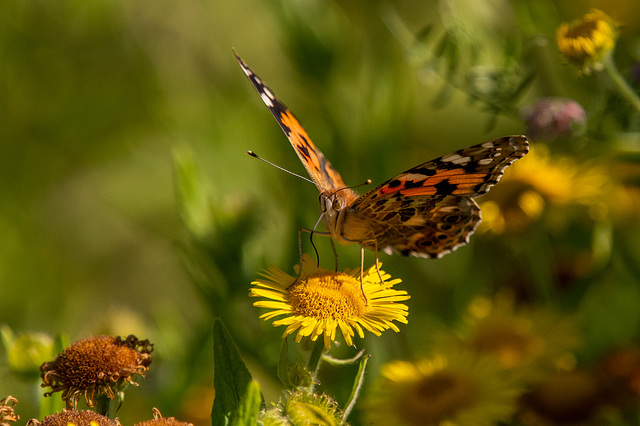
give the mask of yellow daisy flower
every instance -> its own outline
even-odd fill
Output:
[[[396,361],[383,365],[381,375],[372,393],[365,401],[364,414],[366,424],[397,425],[425,425],[490,426],[510,419],[516,409],[516,401],[521,392],[519,384],[509,378],[494,359],[462,351],[458,351],[450,355],[441,355],[413,362]]]
[[[613,49],[617,35],[616,27],[612,19],[600,10],[592,9],[588,14],[584,15],[582,19],[569,23],[564,23],[558,28],[556,36],[559,49],[568,59],[579,67],[583,72],[588,73],[593,69],[602,69],[601,62],[605,55]]]
[[[359,269],[334,272],[317,267],[308,255],[303,255],[301,272],[298,280],[273,265],[261,274],[264,278],[252,282],[253,287],[250,291],[250,296],[267,299],[255,302],[254,306],[270,310],[259,317],[267,321],[279,316],[286,316],[273,322],[273,326],[287,325],[283,338],[297,331],[295,341],[300,342],[304,336],[314,341],[323,334],[325,347],[328,350],[339,329],[345,341],[349,346],[353,346],[354,328],[360,337],[364,337],[363,328],[379,337],[384,330],[391,329],[398,332],[398,328],[394,321],[407,324],[408,306],[396,302],[407,300],[411,297],[406,292],[392,288],[400,279],[390,280],[390,275],[381,270],[379,275],[374,265],[363,273],[363,285],[361,289]]]

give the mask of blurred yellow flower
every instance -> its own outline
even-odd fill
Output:
[[[282,314],[286,317],[273,322],[274,326],[287,325],[283,338],[297,331],[295,341],[300,342],[304,336],[314,341],[323,334],[325,347],[328,350],[339,329],[345,341],[349,346],[353,346],[354,328],[360,337],[364,337],[363,328],[379,337],[384,330],[391,329],[398,332],[398,328],[392,321],[407,323],[408,307],[400,302],[411,298],[406,292],[392,288],[400,279],[389,280],[391,276],[380,270],[380,277],[374,265],[363,273],[362,287],[359,279],[360,268],[343,272],[334,272],[317,267],[308,255],[303,255],[301,271],[298,279],[273,266],[262,274],[264,278],[252,282],[253,287],[250,291],[250,296],[268,299],[255,302],[254,306],[270,310],[259,317],[267,321]]]
[[[602,68],[601,62],[605,55],[614,48],[617,35],[617,31],[616,26],[611,18],[600,10],[592,9],[588,14],[584,15],[581,20],[577,20],[571,23],[564,23],[558,28],[556,36],[559,49],[570,61],[578,66],[583,72],[588,73],[593,69],[598,69]]]
[[[512,232],[520,232],[526,230],[530,224],[539,218],[549,205],[581,205],[587,207],[589,215],[595,220],[603,219],[609,211],[603,196],[611,189],[612,182],[604,169],[597,165],[586,163],[578,164],[574,158],[558,156],[551,157],[548,148],[542,144],[533,144],[528,155],[519,161],[508,170],[501,182],[486,195],[480,205],[483,215],[480,231],[490,230],[495,233]],[[555,216],[554,220],[562,219],[562,216]]]
[[[462,344],[481,353],[494,356],[505,369],[518,369],[520,376],[526,380],[536,379],[549,371],[572,368],[575,364],[575,357],[572,352],[579,344],[579,335],[576,321],[570,317],[565,317],[548,308],[532,308],[516,307],[513,297],[505,292],[497,295],[493,300],[483,297],[476,298],[469,306],[466,318],[467,328],[461,332]]]
[[[521,391],[519,384],[506,376],[494,358],[457,350],[450,355],[439,355],[429,359],[423,359],[415,362],[395,361],[382,366],[381,375],[372,393],[365,401],[363,411],[366,424],[395,425],[444,425],[471,426],[494,425],[508,420],[516,410],[516,400]]]

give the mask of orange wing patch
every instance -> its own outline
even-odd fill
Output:
[[[316,173],[320,173],[321,155],[310,142],[310,138],[305,130],[289,110],[280,113],[280,122],[290,130],[286,135],[295,149],[303,163],[306,167],[314,169]]]
[[[473,191],[474,187],[484,182],[487,175],[483,173],[468,173],[464,170],[460,168],[456,169],[438,171],[432,176],[412,173],[400,175],[395,179],[389,182],[378,190],[378,196],[397,194],[404,196],[435,195],[438,194],[457,195],[466,194]]]

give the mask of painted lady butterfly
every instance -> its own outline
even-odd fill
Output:
[[[331,236],[342,244],[356,243],[377,253],[380,248],[388,253],[396,253],[431,258],[439,258],[466,244],[481,220],[481,212],[474,198],[485,193],[498,182],[506,168],[528,152],[528,142],[526,136],[507,136],[457,151],[414,167],[394,177],[360,196],[346,185],[339,174],[312,141],[299,122],[243,60],[235,54],[240,66],[284,132],[320,193],[322,213]]]

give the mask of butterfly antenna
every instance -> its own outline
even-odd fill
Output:
[[[297,177],[308,182],[312,183],[317,186],[318,186],[323,189],[325,189],[319,185],[319,184],[308,178],[288,170],[269,161],[259,156],[255,153],[253,151],[249,150],[248,152],[247,150],[248,156],[249,155],[266,163],[280,170]]]
[[[372,183],[371,179],[367,179],[366,181],[360,184],[352,186],[347,186],[340,188],[333,193],[332,195],[334,195],[340,191],[348,189],[354,189],[363,186],[368,185]]]

